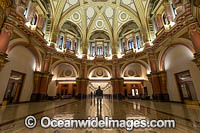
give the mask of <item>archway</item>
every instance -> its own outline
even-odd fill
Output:
[[[122,91],[124,96],[128,96],[130,98],[143,98],[145,95],[145,98],[151,96],[152,94],[152,88],[149,81],[148,82],[147,74],[149,73],[148,70],[148,66],[139,62],[129,62],[122,67],[121,72],[121,76],[124,80],[123,91]],[[146,90],[143,89],[146,88]]]
[[[10,103],[16,103],[24,101],[29,101],[32,93],[33,87],[34,87],[33,82],[29,82],[32,81],[33,81],[33,74],[36,68],[36,63],[37,58],[34,56],[32,51],[23,46],[19,44],[19,45],[12,48],[13,49],[8,52],[8,59],[9,61],[4,68],[0,74],[0,76],[2,83],[0,84],[1,92],[2,92],[0,96],[0,103],[2,100],[6,100],[9,98],[10,94],[7,93],[12,92],[11,99]],[[22,59],[23,57],[23,61]]]
[[[111,72],[107,68],[99,66],[100,67],[95,67],[91,69],[90,70],[88,74],[89,82],[89,84],[87,90],[87,94],[91,94],[92,93],[94,94],[96,90],[100,87],[104,92],[104,96],[109,97],[111,97],[109,96],[113,93],[112,91],[112,87],[110,79],[111,79]]]
[[[197,89],[200,85],[198,81],[198,76],[200,73],[197,67],[193,62],[192,60],[194,59],[193,52],[190,48],[185,45],[179,44],[175,44],[177,45],[173,45],[173,47],[167,48],[162,56],[163,57],[161,62],[163,65],[164,70],[167,72],[167,88],[169,95],[171,101],[184,102],[189,103],[185,100],[194,101],[198,101],[199,98],[200,100],[199,90]]]
[[[77,78],[79,74],[76,68],[72,65],[68,63],[60,63],[58,64],[53,66],[52,73],[54,75],[50,84],[49,83],[48,92],[48,96],[56,96],[56,95],[60,97],[61,98],[70,98],[76,94],[76,78]]]

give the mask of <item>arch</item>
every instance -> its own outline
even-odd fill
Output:
[[[106,35],[109,39],[110,41],[110,37],[108,32],[104,30],[96,30],[92,32],[91,33],[88,37],[90,40],[91,38],[91,37],[97,33],[102,33]]]
[[[61,29],[65,24],[70,24],[72,26],[77,27],[78,30],[77,31],[80,36],[77,37],[82,37],[82,34],[81,27],[77,24],[70,20],[66,20],[62,25],[61,24],[59,28]],[[76,33],[75,32],[75,34],[76,34]]]
[[[79,70],[79,69],[76,64],[73,63],[69,61],[64,60],[66,61],[58,60],[60,61],[58,61],[51,65],[50,70],[50,72],[52,72],[56,69],[55,68],[62,64],[67,64],[71,66],[72,66],[73,69],[74,67],[74,71],[75,69],[78,77],[80,73]]]
[[[76,23],[68,19],[67,18],[71,16],[74,12],[78,11],[78,9],[75,9],[78,7],[74,7],[73,10],[68,11],[62,15],[62,16],[59,22],[57,27],[59,31],[65,22],[69,22],[77,26],[79,30],[81,38],[82,36],[83,38],[83,31],[81,27]]]
[[[9,46],[6,52],[8,55],[10,51],[17,46],[22,46],[26,48],[31,51],[31,52],[34,56],[36,61],[36,71],[40,71],[42,62],[40,56],[38,55],[40,55],[36,48],[35,48],[29,44],[30,43],[26,41],[22,38],[17,38],[19,39],[15,39],[11,41],[10,40]]]
[[[94,66],[90,68],[89,69],[87,75],[88,79],[89,77],[89,75],[95,70],[99,68],[103,68],[104,69],[108,72],[109,72],[109,74],[111,77],[112,79],[112,72],[110,68],[106,66]]]
[[[125,64],[121,67],[120,75],[121,75],[122,77],[123,73],[127,67],[128,66],[134,63],[140,64],[141,65],[147,70],[147,74],[149,74],[151,72],[150,67],[147,63],[141,60],[134,60],[136,61],[131,61]]]
[[[131,23],[135,23],[139,29],[141,29],[137,23],[133,20],[130,20],[128,21],[123,24],[118,28],[117,35],[119,36],[124,26],[126,26]]]
[[[194,54],[195,52],[194,48],[192,46],[185,43],[172,43],[172,44],[164,49],[162,49],[164,50],[160,52],[158,62],[159,60],[159,69],[160,71],[164,71],[165,69],[164,62],[167,54],[170,50],[172,48],[179,45],[184,46],[187,48]]]

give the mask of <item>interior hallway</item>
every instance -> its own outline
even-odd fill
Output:
[[[94,133],[98,132],[102,133],[106,132],[123,133],[127,132],[126,130],[118,129],[104,129],[100,130],[92,129],[75,129],[71,130],[63,129],[42,129],[38,123],[37,127],[33,130],[30,130],[24,127],[24,118],[28,115],[34,115],[38,119],[44,116],[50,116],[51,118],[70,119],[87,119],[88,115],[92,117],[97,116],[97,106],[93,98],[92,100],[88,98],[87,100],[83,100],[79,101],[73,99],[69,100],[60,100],[48,102],[32,103],[21,104],[15,105],[9,105],[5,108],[1,107],[0,114],[0,132],[11,133],[9,132],[19,133],[23,132],[30,133],[34,132],[41,133],[60,133],[64,132],[81,133]],[[148,120],[153,119],[172,119],[176,120],[176,129],[146,129],[144,130],[138,129],[133,132],[145,132],[166,133],[164,132],[177,133],[200,132],[200,110],[198,106],[173,103],[163,103],[150,101],[136,100],[124,100],[120,101],[118,100],[104,99],[103,102],[101,117],[108,116],[114,119],[130,119],[143,118]]]

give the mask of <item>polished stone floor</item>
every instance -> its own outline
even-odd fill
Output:
[[[153,133],[200,133],[200,108],[199,106],[174,103],[160,102],[147,101],[139,100],[118,100],[104,99],[101,112],[97,111],[97,106],[96,101],[92,100],[88,98],[87,100],[81,100],[81,101],[73,99],[59,100],[55,101],[32,103],[19,104],[13,105],[9,105],[5,107],[0,106],[0,133],[12,133],[10,132],[19,133],[62,133],[66,132],[73,133],[104,133],[108,132],[112,133],[126,133],[139,132],[144,133],[148,132]],[[129,132],[124,129],[77,129],[70,130],[68,129],[42,129],[39,124],[32,130],[26,128],[24,124],[24,118],[29,115],[33,115],[39,120],[43,116],[50,116],[51,118],[70,119],[85,119],[89,116],[93,117],[98,116],[102,117],[107,116],[111,117],[113,119],[123,119],[140,118],[149,120],[154,119],[172,119],[176,120],[176,129],[139,129]]]

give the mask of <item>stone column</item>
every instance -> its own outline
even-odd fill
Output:
[[[49,53],[48,55],[47,53],[46,58],[44,62],[44,72],[49,72],[50,63],[51,59],[51,55]]]
[[[189,30],[190,30],[190,33],[191,39],[193,43],[194,48],[196,53],[194,55],[195,59],[193,60],[196,64],[199,69],[200,69],[200,30],[198,26],[196,25],[192,25]]]
[[[16,0],[15,4],[16,2],[16,12],[20,14],[22,16],[24,16],[24,13],[28,5],[29,0],[23,1],[25,0]]]
[[[1,0],[0,3],[0,28],[1,28],[4,22],[6,15],[6,8],[10,6],[11,2],[11,0]]]
[[[31,98],[31,101],[38,101],[40,98],[40,89],[41,81],[42,73],[37,71],[35,72],[34,73],[34,87]]]
[[[155,72],[153,73],[152,73],[148,75],[147,75],[150,82],[151,82],[153,91],[153,97],[152,95],[153,99],[154,100],[160,100],[161,98],[160,99],[161,90],[160,86],[159,77],[157,73]]]
[[[0,72],[2,69],[8,61],[7,59],[7,55],[6,52],[8,47],[9,41],[11,37],[12,28],[11,27],[7,27],[3,29],[2,30],[0,36]]]
[[[76,97],[80,99],[85,98],[86,98],[87,94],[87,88],[89,83],[89,79],[87,78],[77,78],[76,81],[77,88]]]
[[[49,81],[51,80],[52,76],[49,72],[44,72],[46,73],[42,73],[41,79],[40,90],[39,95],[40,93],[40,98],[38,99],[42,100],[46,100],[48,97],[47,98],[48,94],[47,96],[48,86],[50,82]]]
[[[162,28],[164,24],[162,17],[161,13],[160,15],[159,13],[156,17],[156,21],[158,28],[158,32],[161,28],[162,30]]]
[[[42,15],[39,15],[38,18],[38,24],[37,25],[40,30],[43,31],[45,19]]]
[[[151,74],[147,75],[149,80],[152,84],[153,94],[153,100],[163,101],[167,101],[169,100],[169,96],[168,95],[166,83],[167,83],[166,81],[167,79],[166,72],[159,72],[157,68],[157,64],[156,60],[157,62],[155,55],[153,53],[149,53],[149,60],[151,68]]]
[[[161,71],[158,73],[160,85],[161,92],[160,96],[161,94],[161,100],[165,101],[169,101],[169,97],[167,87],[167,73],[165,71]]]
[[[192,43],[193,41],[193,45],[194,47],[196,52],[199,53],[200,51],[200,32],[196,31],[192,31],[190,32]]]
[[[117,61],[115,61],[112,67],[113,71],[112,72],[112,76],[111,83],[113,90],[113,97],[119,99],[123,98],[123,87],[124,79],[120,77],[120,75],[119,70],[120,72],[119,66]]]
[[[153,53],[149,53],[148,57],[149,55],[149,61],[151,69],[151,72],[157,72],[157,61],[155,55]]]
[[[171,6],[169,2],[166,2],[165,5],[165,10],[166,16],[170,22],[173,22],[174,21],[173,12]]]
[[[49,69],[51,61],[51,55],[47,54],[46,57],[45,62],[44,60],[43,71],[41,72],[35,72],[34,77],[34,86],[35,84],[31,100],[34,101],[46,100],[48,98],[47,96],[48,86],[51,81],[53,76],[49,71]]]
[[[124,98],[123,97],[123,89],[124,79],[122,78],[113,78],[111,79],[111,83],[113,90],[113,98],[120,99]]]
[[[80,99],[85,98],[86,98],[87,92],[87,88],[89,83],[89,79],[87,77],[87,67],[86,62],[83,62],[81,66],[80,77],[76,79],[77,88],[76,97]]]
[[[192,61],[195,62],[197,66],[199,69],[200,71],[200,53],[197,53],[193,56],[196,58]]]
[[[27,17],[28,22],[32,23],[31,22],[34,16],[35,12],[35,7],[32,5],[30,5],[30,6]]]

